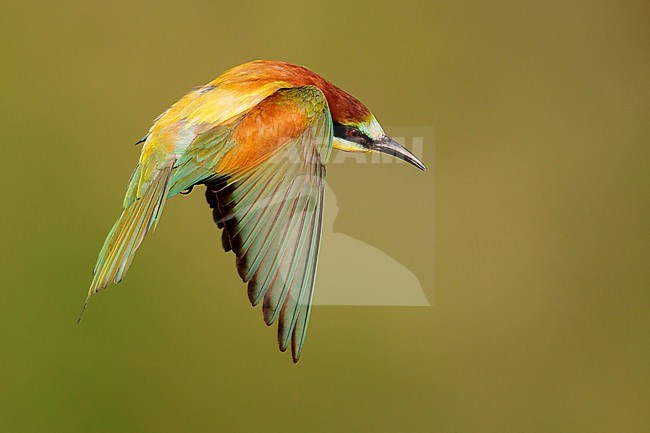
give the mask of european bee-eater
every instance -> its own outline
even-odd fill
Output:
[[[161,216],[166,200],[199,184],[206,185],[206,197],[218,227],[223,229],[222,238],[223,249],[234,251],[239,275],[248,286],[248,296],[253,306],[261,302],[264,320],[270,326],[279,316],[278,339],[280,350],[285,352],[291,339],[293,361],[297,362],[301,354],[309,319],[319,249],[326,170],[325,166],[332,148],[354,152],[383,152],[404,160],[423,170],[424,166],[412,153],[385,135],[380,125],[364,104],[307,68],[280,61],[253,61],[230,69],[215,80],[187,94],[158,117],[144,138],[142,152],[127,189],[121,214],[109,233],[99,254],[84,309],[92,295],[112,283],[120,283],[145,235],[154,229]]]

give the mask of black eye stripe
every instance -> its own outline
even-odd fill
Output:
[[[371,139],[357,128],[353,126],[340,124],[335,122],[333,124],[333,130],[334,136],[345,140],[354,142],[358,143],[362,145],[369,145],[372,141]],[[351,135],[350,131],[354,131]]]

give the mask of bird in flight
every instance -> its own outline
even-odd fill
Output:
[[[307,68],[285,62],[261,60],[236,66],[209,83],[185,95],[157,118],[148,132],[138,143],[143,144],[139,161],[131,177],[123,203],[122,213],[110,231],[99,254],[82,314],[93,294],[123,279],[141,243],[148,232],[154,230],[161,216],[166,200],[180,193],[188,193],[195,185],[205,185],[207,202],[212,209],[214,221],[222,231],[222,244],[225,251],[234,251],[238,274],[248,286],[248,295],[253,307],[261,303],[264,321],[268,326],[278,320],[278,344],[282,352],[291,344],[292,359],[296,363],[301,355],[309,320],[319,250],[326,170],[325,165],[332,149],[354,152],[381,152],[405,160],[423,171],[426,167],[412,153],[387,136],[371,112],[358,100]]]

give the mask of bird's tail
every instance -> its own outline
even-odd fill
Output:
[[[113,283],[119,283],[126,273],[139,246],[147,233],[154,230],[156,225],[163,210],[169,189],[171,166],[167,169],[157,170],[153,177],[152,181],[143,187],[138,187],[139,179],[139,168],[137,168],[131,180],[123,211],[109,233],[99,254],[93,273],[93,279],[89,289],[87,297],[79,317],[80,321],[92,295]],[[135,197],[137,188],[141,190],[139,196]]]

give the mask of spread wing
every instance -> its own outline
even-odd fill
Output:
[[[293,361],[297,362],[301,354],[309,319],[319,250],[325,178],[325,164],[332,147],[332,122],[326,100],[321,91],[312,86],[280,90],[260,103],[233,129],[228,152],[219,161],[217,175],[205,182],[207,186],[206,195],[216,222],[223,230],[223,244],[226,251],[231,249],[237,257],[237,269],[243,281],[248,283],[248,295],[253,306],[262,303],[264,321],[269,326],[278,319],[278,345],[285,352],[291,339]]]

